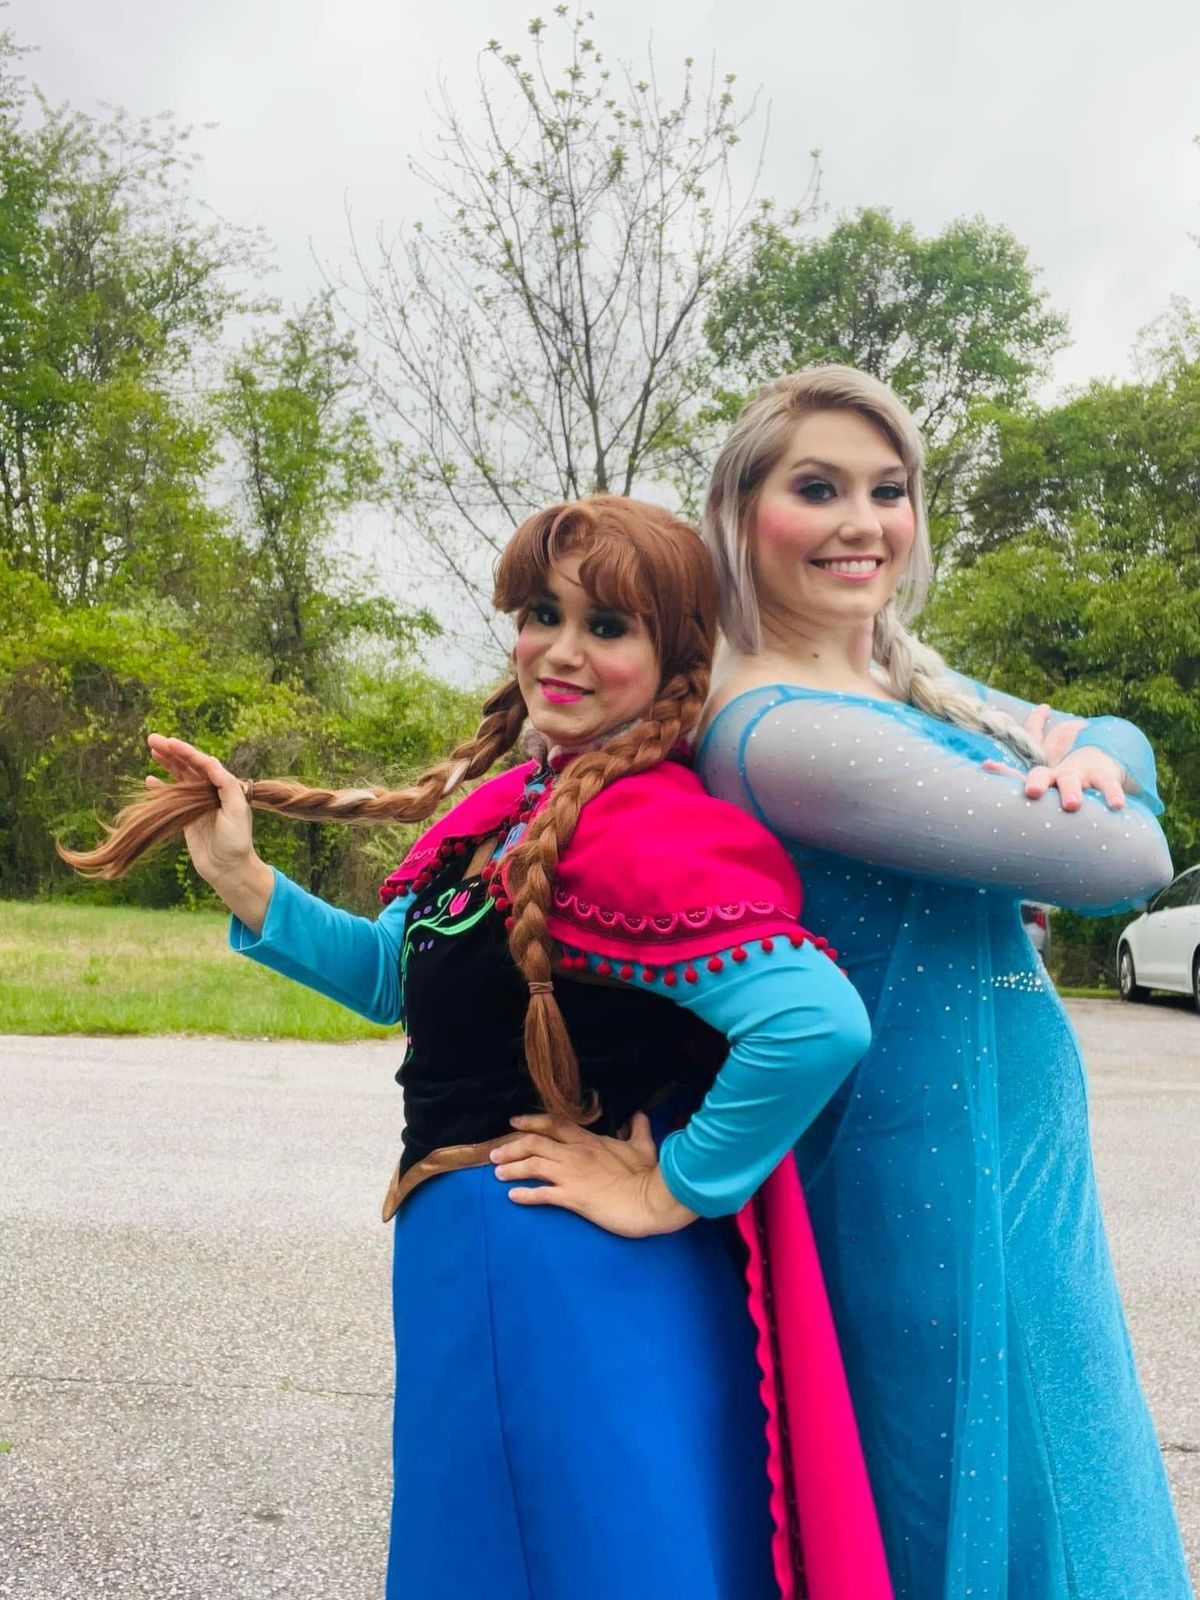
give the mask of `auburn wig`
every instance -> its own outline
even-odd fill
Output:
[[[546,589],[553,565],[569,554],[580,554],[579,580],[595,605],[640,617],[653,641],[660,673],[655,699],[638,722],[572,760],[553,780],[551,797],[504,860],[511,903],[508,939],[512,957],[531,989],[525,1027],[525,1059],[545,1109],[584,1122],[593,1112],[582,1101],[577,1062],[553,993],[553,952],[545,924],[559,857],[568,845],[583,806],[611,782],[657,765],[696,724],[706,697],[717,623],[717,586],[711,560],[695,529],[661,508],[619,496],[597,495],[580,501],[559,503],[530,517],[517,529],[498,560],[493,604],[522,624],[531,606]],[[254,779],[246,797],[251,807],[307,821],[358,823],[427,820],[463,782],[480,777],[517,743],[528,712],[514,676],[488,697],[476,733],[406,789],[326,790],[277,779]],[[84,875],[112,878],[124,873],[143,852],[222,804],[217,789],[206,782],[177,782],[144,793],[121,810],[102,845],[87,853],[58,848],[63,859]]]

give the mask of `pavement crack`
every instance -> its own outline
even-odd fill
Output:
[[[243,1382],[217,1379],[205,1382],[137,1377],[92,1377],[19,1371],[0,1374],[0,1382],[27,1382],[60,1387],[121,1387],[172,1390],[185,1392],[224,1391],[254,1392],[264,1394],[292,1393],[334,1398],[365,1398],[391,1400],[393,1392],[323,1387],[299,1384],[285,1378],[270,1382]]]
[[[1161,1444],[1162,1453],[1200,1454],[1200,1444],[1192,1442],[1172,1442],[1168,1441]]]

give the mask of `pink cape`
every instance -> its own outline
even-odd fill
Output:
[[[768,951],[776,938],[811,939],[798,924],[802,893],[793,865],[777,837],[740,809],[707,795],[693,771],[675,760],[614,782],[584,808],[556,873],[548,930],[563,949],[564,967],[590,954],[626,980],[668,985],[680,981],[673,963],[684,963],[684,981],[701,981],[692,963],[721,962],[720,951],[744,960],[742,945],[754,938]],[[749,1253],[747,1281],[766,1411],[775,1572],[783,1600],[892,1600],[879,1528],[828,1299],[795,1163],[789,1155],[736,1219]],[[408,889],[454,842],[484,838],[513,817],[534,762],[501,773],[472,792],[418,840],[379,891],[385,902]]]
[[[822,1272],[795,1163],[789,1155],[737,1216],[738,1228],[750,1254],[747,1269],[750,1313],[757,1329],[762,1401],[767,1411],[768,1464],[774,1532],[772,1554],[782,1600],[891,1600],[892,1590],[875,1509]]]
[[[571,954],[587,953],[617,964],[636,964],[639,978],[668,963],[697,961],[750,939],[790,938],[799,943],[806,936],[798,924],[802,892],[794,867],[779,841],[755,819],[728,803],[707,795],[691,767],[670,759],[645,772],[614,781],[585,806],[558,866],[547,924],[550,935]],[[419,838],[379,891],[385,903],[406,890],[452,841],[484,838],[510,819],[536,763],[526,763],[483,783]],[[534,808],[535,816],[549,800],[548,790]]]

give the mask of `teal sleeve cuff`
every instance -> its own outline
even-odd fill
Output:
[[[683,1129],[668,1135],[660,1149],[661,1174],[675,1198],[702,1217],[734,1214],[767,1178],[869,1048],[870,1028],[866,1010],[851,983],[825,954],[809,943],[797,949],[777,946],[770,955],[754,951],[744,963],[727,962],[721,974],[703,973],[703,981],[681,994],[682,984],[671,991],[673,999],[729,1038],[730,1051],[702,1105]]]
[[[229,940],[231,949],[383,1025],[402,1021],[400,955],[405,919],[413,896],[396,899],[374,920],[337,909],[301,888],[277,869],[273,869],[275,882],[261,933],[256,935],[235,916],[230,919]]]

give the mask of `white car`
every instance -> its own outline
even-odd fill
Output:
[[[1118,980],[1121,997],[1127,1001],[1143,1000],[1151,988],[1191,994],[1200,1010],[1200,864],[1181,873],[1149,902],[1144,913],[1124,928],[1118,942]]]

